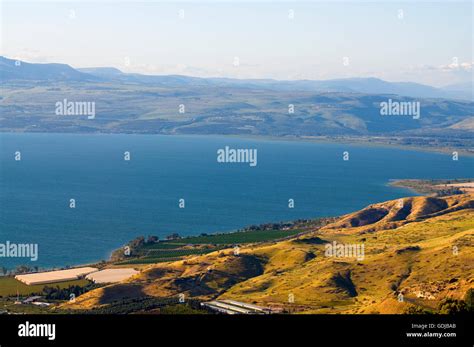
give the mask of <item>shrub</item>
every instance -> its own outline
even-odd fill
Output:
[[[463,301],[450,298],[445,298],[447,299],[444,299],[440,302],[438,307],[439,313],[444,314],[453,314],[464,313],[468,311],[467,304]]]
[[[464,299],[467,309],[469,312],[473,312],[474,310],[474,290],[473,288],[469,288],[471,289],[468,289],[464,297]]]
[[[416,305],[410,305],[405,311],[406,314],[431,314],[432,312],[420,306]]]

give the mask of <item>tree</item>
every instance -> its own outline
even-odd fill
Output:
[[[464,297],[464,300],[466,304],[467,308],[468,311],[470,312],[474,311],[474,290],[473,288],[469,288],[471,289],[468,289]]]
[[[458,300],[450,298],[447,298],[442,300],[439,304],[438,309],[439,309],[439,313],[444,314],[454,314],[463,313],[467,312],[467,306],[465,302],[461,300]]]
[[[148,236],[146,243],[157,243],[159,241],[159,237],[158,236],[154,236],[150,235],[151,236]]]
[[[410,305],[405,311],[406,314],[430,314],[431,312],[420,306],[416,305]]]
[[[17,274],[21,274],[31,272],[32,270],[29,266],[25,265],[20,265],[16,267],[15,272]]]
[[[165,238],[168,240],[172,240],[179,239],[182,237],[177,233],[173,233],[169,235]]]
[[[132,250],[141,247],[145,243],[145,239],[144,236],[140,236],[134,239],[135,240],[130,241],[129,245]]]

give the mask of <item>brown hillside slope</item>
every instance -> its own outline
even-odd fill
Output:
[[[320,313],[402,313],[412,304],[432,309],[445,297],[461,298],[468,289],[474,287],[474,212],[472,195],[463,194],[444,198],[405,198],[403,206],[399,205],[397,200],[372,205],[360,211],[344,216],[333,224],[295,239],[271,243],[250,245],[242,248],[238,256],[230,249],[205,255],[190,257],[182,261],[154,264],[127,282],[113,285],[89,292],[77,298],[76,303],[65,305],[69,308],[89,308],[110,303],[115,300],[144,295],[167,297],[182,293],[186,296],[206,300],[215,298],[230,299],[283,309],[293,312]],[[358,259],[351,253],[341,257],[327,256],[326,247],[334,242],[344,245],[358,245],[364,247],[364,256]],[[396,296],[402,292],[404,302],[398,302]]]
[[[389,201],[371,205],[359,211],[344,216],[337,222],[327,226],[326,230],[338,230],[345,233],[350,232],[362,233],[395,228],[408,223],[464,209],[470,209],[474,208],[474,202],[471,195],[467,194],[462,194],[442,198],[428,197],[412,197]]]

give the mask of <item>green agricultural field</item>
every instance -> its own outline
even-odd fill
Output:
[[[221,247],[212,247],[214,248],[196,249],[182,249],[166,250],[162,250],[152,249],[147,252],[146,257],[161,258],[166,258],[179,257],[191,255],[200,255],[212,252],[223,248]]]
[[[181,259],[180,257],[170,258],[162,258],[146,257],[144,258],[135,258],[130,260],[124,261],[118,263],[116,264],[123,265],[133,265],[148,264],[152,264],[156,263],[165,262],[177,261]]]
[[[299,230],[269,230],[267,231],[256,231],[238,232],[223,234],[216,234],[212,235],[191,237],[169,241],[165,241],[168,243],[177,244],[211,244],[222,245],[251,243],[269,241],[283,238],[295,235],[302,232]]]
[[[15,279],[14,277],[9,276],[7,277],[0,277],[0,297],[15,296],[17,295],[17,291],[20,296],[26,296],[34,294],[41,294],[45,286],[55,287],[58,286],[62,289],[73,285],[84,286],[91,282],[85,279],[69,281],[55,283],[36,285],[27,285]]]
[[[146,254],[142,257],[137,258],[122,262],[119,264],[145,264],[161,262],[169,261],[173,261],[180,260],[182,257],[192,255],[201,255],[209,253],[223,248],[221,247],[214,247],[212,248],[208,248],[202,249],[198,248],[194,249],[181,249],[179,248],[171,250],[150,249],[146,251]]]
[[[135,250],[139,257],[117,263],[122,265],[129,264],[147,264],[179,260],[186,256],[195,255],[202,255],[235,245],[269,241],[285,238],[301,233],[301,230],[268,230],[266,231],[254,231],[236,232],[224,234],[217,234],[202,236],[187,237],[181,239],[164,241],[151,244],[146,244]],[[190,245],[195,247],[192,248],[186,247]]]
[[[181,245],[175,243],[171,243],[168,241],[160,241],[162,242],[147,244],[143,244],[145,245],[141,246],[140,250],[146,251],[147,250],[159,250],[170,250],[179,248]]]

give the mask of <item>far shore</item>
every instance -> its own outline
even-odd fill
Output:
[[[376,136],[298,136],[291,135],[283,136],[260,135],[240,134],[175,134],[153,133],[129,133],[107,132],[63,132],[7,131],[0,131],[0,134],[42,134],[79,135],[136,135],[190,137],[221,137],[253,140],[258,141],[291,142],[319,143],[342,144],[360,146],[365,146],[387,148],[393,148],[426,152],[431,152],[445,154],[451,154],[455,151],[462,155],[469,156],[474,156],[474,149],[470,150],[460,147],[452,146],[454,147],[444,146],[434,147],[419,145],[409,145],[395,142],[391,144],[391,141],[403,140],[405,137],[395,135],[390,137]]]
[[[396,179],[390,180],[389,185],[408,189],[418,194],[425,195],[441,195],[466,193],[470,194],[474,193],[474,178],[461,178],[457,179]]]

